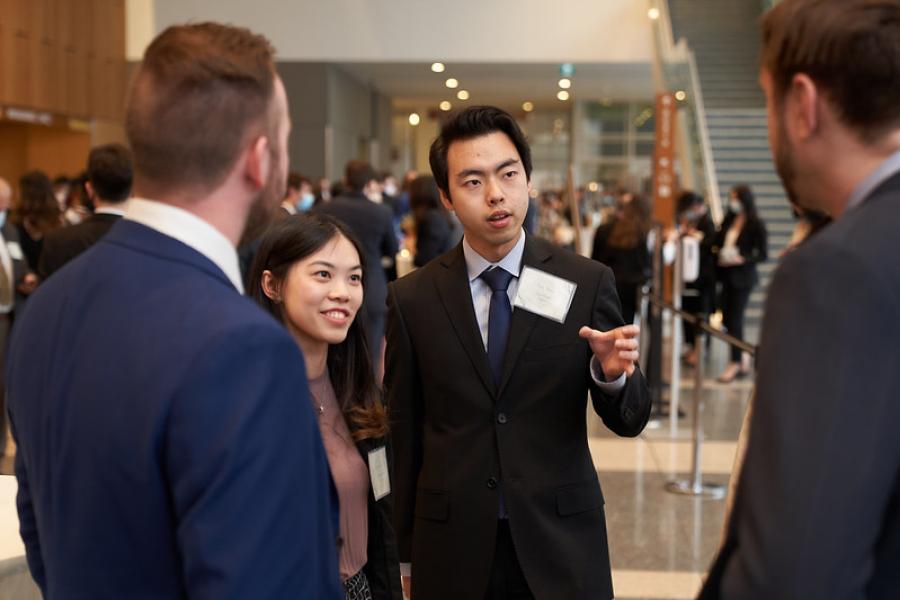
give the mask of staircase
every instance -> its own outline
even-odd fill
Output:
[[[789,241],[794,224],[789,204],[773,164],[767,138],[767,122],[764,97],[758,85],[759,29],[758,23],[762,8],[761,0],[668,0],[674,39],[686,38],[689,46],[694,51],[706,113],[706,124],[709,132],[714,165],[722,197],[723,206],[727,206],[729,190],[735,185],[748,184],[754,192],[759,212],[767,228],[769,237],[769,261],[759,267],[761,283],[752,295],[746,316],[748,341],[755,342],[767,288],[779,256]]]

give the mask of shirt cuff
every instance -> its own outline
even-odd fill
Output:
[[[626,376],[624,372],[615,380],[611,382],[606,381],[603,374],[596,356],[593,356],[590,362],[590,372],[593,380],[602,392],[608,395],[616,395],[625,387],[626,381]]]
[[[400,573],[402,577],[411,577],[411,563],[404,563],[400,562]]]

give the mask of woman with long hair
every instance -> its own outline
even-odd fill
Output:
[[[388,420],[374,376],[363,323],[359,312],[364,296],[364,256],[356,239],[344,224],[330,216],[314,213],[288,217],[276,223],[264,234],[251,271],[251,296],[286,327],[303,351],[310,392],[339,500],[340,554],[340,573],[348,599],[401,600],[399,565],[391,518],[390,495],[381,497],[385,489],[381,477],[370,480],[370,473],[386,472]]]
[[[458,242],[461,237],[456,235],[453,221],[441,203],[438,188],[434,178],[430,175],[420,175],[409,184],[409,197],[410,209],[414,219],[416,244],[414,260],[414,265],[420,267],[449,250]]]
[[[767,231],[757,213],[753,193],[747,185],[739,185],[731,189],[728,211],[719,230],[712,250],[716,258],[718,280],[722,285],[721,301],[724,326],[729,334],[740,339],[744,339],[744,316],[751,293],[758,281],[757,264],[767,259]],[[724,384],[749,374],[750,366],[749,355],[744,355],[740,349],[731,346],[729,363],[718,379]]]
[[[633,323],[637,308],[639,288],[649,279],[652,268],[650,251],[648,245],[648,235],[653,227],[649,208],[643,196],[628,194],[624,195],[615,216],[610,222],[600,225],[595,232],[593,245],[592,258],[611,268],[615,277],[616,286],[622,309],[622,314],[625,324]]]
[[[63,225],[62,212],[55,196],[52,182],[46,174],[40,171],[32,171],[22,175],[19,181],[19,192],[17,200],[14,204],[10,216],[11,221],[16,225],[19,233],[21,247],[31,271],[36,273],[45,234]]]

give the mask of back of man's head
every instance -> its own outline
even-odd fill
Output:
[[[369,183],[377,180],[377,173],[368,162],[359,160],[352,160],[347,163],[345,170],[345,177],[348,188],[353,192],[358,193],[362,192]]]
[[[447,156],[450,145],[454,142],[468,140],[497,132],[505,134],[515,146],[525,172],[526,179],[530,181],[532,166],[530,149],[525,136],[512,116],[501,109],[491,106],[473,106],[453,115],[443,125],[439,135],[430,146],[429,161],[438,188],[450,199]]]
[[[119,144],[109,144],[96,147],[91,150],[88,161],[87,172],[88,179],[99,201],[112,204],[119,203],[127,199],[130,195],[132,183],[132,163],[131,152],[125,147]]]
[[[794,76],[799,73],[807,74],[822,91],[842,122],[857,133],[866,142],[874,142],[900,126],[900,0],[784,0],[764,15],[762,22],[763,44],[762,67],[771,77],[776,103],[783,99]]]
[[[140,187],[139,192],[159,194],[179,190],[210,191],[223,182],[239,156],[243,147],[256,136],[268,134],[273,141],[277,118],[272,103],[275,86],[274,50],[266,38],[244,29],[212,23],[170,27],[157,36],[147,49],[130,89],[125,118],[126,131],[133,154],[135,183]]]

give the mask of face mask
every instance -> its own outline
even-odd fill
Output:
[[[315,198],[313,194],[309,192],[307,192],[300,195],[299,199],[296,204],[296,208],[301,212],[306,212],[313,206]]]
[[[743,213],[743,208],[742,204],[738,201],[733,200],[729,202],[729,210],[737,215]]]
[[[384,194],[390,196],[395,196],[397,192],[397,190],[396,186],[392,185],[386,185],[384,188]]]

